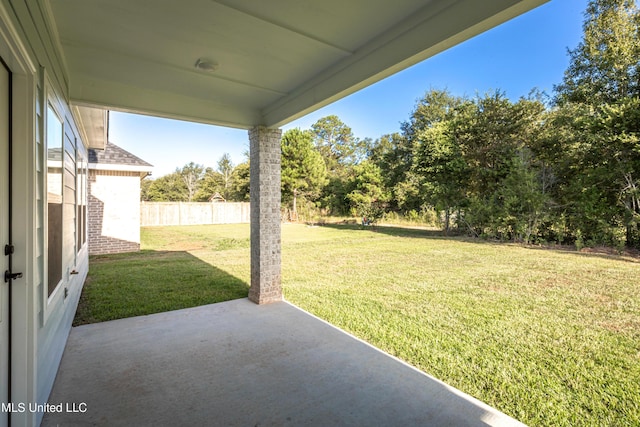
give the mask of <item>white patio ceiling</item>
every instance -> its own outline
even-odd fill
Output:
[[[73,104],[140,113],[248,129],[254,125],[279,126],[371,84],[531,9],[548,0],[175,0],[49,0],[51,24],[58,37],[68,78],[70,100]],[[217,69],[211,72],[198,70],[195,65],[200,58],[216,63]]]

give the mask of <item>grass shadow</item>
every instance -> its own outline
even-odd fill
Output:
[[[542,245],[538,246],[532,245],[522,245],[525,247],[534,250],[553,250],[553,251],[565,253],[585,258],[595,258],[634,263],[640,263],[640,253],[636,250],[620,250],[609,247],[601,247],[585,248],[579,251],[572,246],[550,245],[546,246]]]
[[[323,223],[318,226],[342,230],[359,230],[379,233],[397,237],[420,238],[447,239],[456,237],[460,239],[460,236],[456,236],[451,233],[447,236],[443,231],[430,229],[387,225],[383,225],[363,226],[358,224],[342,223]]]
[[[576,250],[574,246],[560,245],[535,245],[477,238],[453,231],[446,234],[442,230],[438,230],[407,226],[379,225],[362,227],[361,225],[349,223],[325,223],[320,226],[341,230],[359,230],[383,234],[396,237],[413,238],[426,238],[434,240],[453,240],[471,243],[487,245],[518,245],[527,249],[561,252],[579,257],[592,258],[600,258],[604,259],[636,263],[640,263],[640,253],[636,250],[631,250],[619,251],[614,248],[606,247],[585,248],[580,251]]]
[[[144,250],[139,252],[109,255],[90,256],[90,270],[82,292],[73,325],[79,325],[150,314],[193,307],[247,297],[250,284],[184,251],[166,251]]]

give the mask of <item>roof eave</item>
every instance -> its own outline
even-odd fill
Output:
[[[77,123],[81,134],[81,138],[89,149],[95,149],[104,150],[108,140],[108,113],[106,109],[85,106],[76,104],[72,106],[72,112]]]

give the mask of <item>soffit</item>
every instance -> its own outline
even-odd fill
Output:
[[[88,149],[104,149],[107,143],[108,125],[108,112],[101,108],[90,107],[79,105],[74,105],[72,109],[78,128],[82,135],[82,139],[86,142]]]
[[[538,5],[546,0],[332,0],[91,0],[52,0],[45,4],[67,73],[69,96],[73,103],[243,128],[256,125],[279,126],[422,60]],[[217,71],[206,73],[194,68],[198,58],[207,58],[219,64]]]

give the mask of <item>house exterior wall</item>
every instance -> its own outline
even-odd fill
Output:
[[[89,170],[89,254],[103,254],[129,252],[140,250],[140,174],[135,172],[96,170]]]
[[[87,163],[87,148],[81,137],[69,106],[46,69],[40,68],[37,96],[37,145],[36,150],[38,162],[35,167],[38,171],[35,183],[38,200],[35,213],[37,226],[36,240],[40,245],[38,265],[40,279],[37,284],[35,306],[39,314],[35,323],[36,333],[35,402],[46,402],[52,388],[81,292],[88,270],[88,249],[85,225],[81,224],[86,218],[79,220],[78,207],[86,204],[86,183],[78,180],[80,165]],[[61,148],[61,161],[48,159],[51,141],[47,130],[52,126],[50,112],[55,112],[62,125]],[[53,205],[59,205],[58,218],[51,218]],[[53,248],[51,236],[60,236]],[[43,414],[36,413],[38,423]],[[84,194],[82,202],[78,198],[78,194]],[[53,272],[59,272],[59,276],[52,277]],[[53,192],[53,188],[57,188],[58,193]]]
[[[11,308],[12,330],[10,347],[0,342],[0,351],[11,351],[11,400],[15,403],[34,404],[47,402],[63,352],[88,268],[88,251],[85,216],[79,214],[86,199],[86,180],[78,179],[87,157],[86,142],[82,140],[76,121],[65,95],[68,91],[61,58],[45,24],[46,2],[27,0],[3,0],[0,4],[0,56],[11,71],[12,79],[11,132],[13,149],[12,162],[13,194],[12,198],[13,270],[22,272],[23,276],[12,284]],[[48,152],[50,136],[47,132],[53,125],[49,112],[54,112],[57,121],[59,157],[54,170],[49,171]],[[11,414],[11,425],[20,426],[39,425],[43,413],[24,411]],[[50,222],[49,209],[51,204],[57,204],[58,221]],[[49,236],[55,234],[60,250],[50,251]],[[50,267],[53,262],[58,279],[50,280]]]

